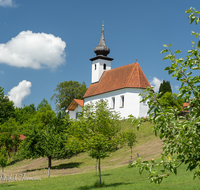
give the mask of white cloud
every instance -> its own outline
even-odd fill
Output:
[[[15,6],[14,2],[11,0],[0,0],[0,6],[7,7],[11,7]]]
[[[32,85],[31,82],[24,80],[22,81],[16,86],[11,89],[8,93],[8,95],[9,99],[13,101],[15,106],[18,107],[22,107],[22,102],[27,96],[31,94],[31,90],[30,89]]]
[[[162,82],[163,81],[157,78],[158,77],[153,77],[153,79],[150,83],[152,87],[153,86],[154,87],[154,91],[158,92],[159,90],[160,85]]]
[[[4,63],[9,65],[12,66],[29,68],[38,69],[45,68],[49,68],[54,69],[65,62],[65,54],[64,50],[66,46],[66,43],[59,38],[51,34],[41,33],[34,33],[31,31],[22,31],[15,37],[11,39],[11,40],[4,44],[0,44],[0,63]]]

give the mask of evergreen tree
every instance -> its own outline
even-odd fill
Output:
[[[159,89],[159,93],[161,93],[160,96],[161,97],[167,92],[171,92],[172,94],[172,91],[171,86],[169,81],[167,81],[163,80],[163,81],[160,85]]]

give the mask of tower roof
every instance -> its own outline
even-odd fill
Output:
[[[104,71],[104,72],[100,79],[98,83],[91,84],[85,94],[83,98],[84,98],[104,93],[108,92],[125,88],[140,88],[144,89],[147,87],[151,87],[139,64],[137,62],[131,64],[120,67],[106,71]]]
[[[94,49],[94,53],[95,52],[97,56],[100,55],[106,56],[110,53],[110,49],[106,46],[104,34],[104,25],[102,25],[102,31],[100,40],[98,46],[97,45]]]

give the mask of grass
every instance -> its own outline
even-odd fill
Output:
[[[87,153],[82,153],[68,160],[54,160],[52,163],[51,178],[47,178],[47,158],[41,158],[33,160],[16,161],[4,169],[7,176],[11,174],[17,174],[25,172],[27,177],[41,177],[42,181],[27,181],[9,182],[2,185],[1,189],[12,189],[21,190],[26,189],[31,190],[50,189],[58,189],[60,190],[65,189],[74,190],[95,189],[99,186],[98,181],[98,176],[95,175],[95,168],[96,160],[89,157]],[[102,168],[102,177],[103,187],[98,188],[111,189],[159,189],[197,189],[200,184],[197,178],[195,181],[192,180],[193,174],[189,172],[185,172],[185,168],[181,167],[178,176],[172,176],[164,180],[161,185],[149,184],[146,173],[140,176],[137,168],[127,168],[130,160],[130,147],[125,146],[115,152],[111,153],[109,157],[104,159],[101,164]],[[147,160],[158,158],[162,150],[162,143],[154,134],[149,122],[146,122],[142,124],[139,131],[128,123],[123,121],[123,129],[131,129],[137,134],[137,142],[133,149],[133,160],[137,160],[137,154]]]
[[[126,122],[123,122],[123,130],[132,129],[136,133],[137,137],[137,142],[133,148],[133,160],[137,160],[137,154],[147,160],[154,158],[158,158],[162,150],[162,143],[154,134],[151,127],[149,121],[142,124],[139,131],[134,127],[130,124]],[[88,156],[88,153],[82,153],[76,156],[75,156],[70,159],[57,160],[53,160],[52,163],[51,176],[56,176],[73,174],[91,172],[95,172],[96,160]],[[48,162],[47,158],[40,158],[35,160],[31,160],[16,161],[12,163],[12,164],[5,168],[6,175],[15,174],[26,172],[29,177],[47,177],[47,168]],[[110,169],[126,165],[130,162],[130,149],[128,146],[124,146],[115,152],[111,153],[109,157],[108,157],[103,160],[101,165],[103,170],[106,169]]]
[[[182,166],[178,172],[178,175],[176,176],[173,175],[164,180],[160,185],[154,184],[149,184],[147,177],[147,172],[145,172],[140,176],[137,168],[128,168],[127,166],[123,166],[118,168],[106,170],[102,172],[103,189],[111,190],[113,189],[128,190],[135,189],[139,190],[156,189],[165,189],[188,190],[193,189],[191,190],[199,189],[200,183],[199,179],[193,180],[193,173],[191,172],[185,171],[186,167]],[[98,181],[98,177],[93,173],[78,174],[74,175],[63,176],[48,178],[44,178],[40,181],[27,181],[11,182],[4,184],[0,189],[19,190],[40,190],[44,189],[51,190],[87,190],[98,189],[94,186],[98,186],[97,179]]]

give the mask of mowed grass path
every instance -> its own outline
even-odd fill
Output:
[[[181,167],[179,171],[178,170],[178,175],[172,175],[166,179],[165,178],[161,184],[149,184],[147,177],[147,172],[145,172],[141,175],[139,175],[138,168],[129,168],[124,166],[115,169],[107,170],[102,171],[102,179],[105,184],[103,188],[109,190],[113,189],[126,190],[130,190],[134,189],[141,190],[164,189],[171,190],[169,189],[178,190],[190,190],[200,189],[200,180],[198,179],[193,180],[193,173],[185,170],[185,166]],[[98,180],[98,176],[96,176],[93,171],[92,173],[78,174],[65,176],[46,178],[44,178],[40,181],[27,181],[11,182],[4,184],[0,188],[0,189],[19,190],[62,190],[84,190],[101,189],[99,188],[94,188],[94,183]]]

